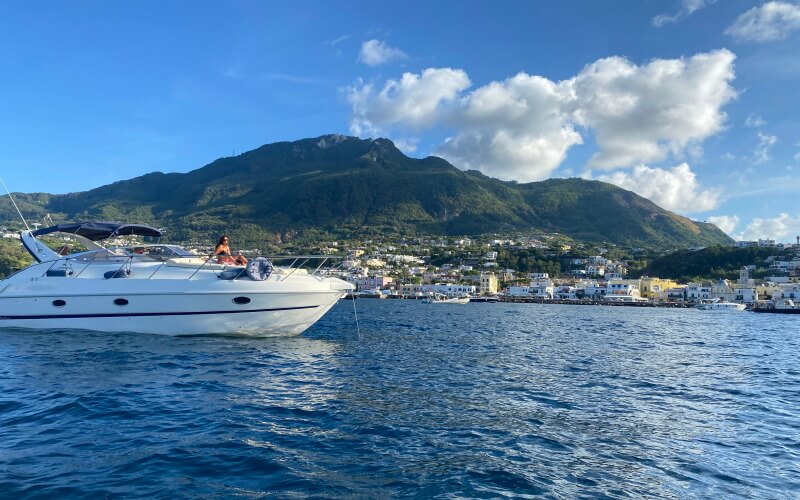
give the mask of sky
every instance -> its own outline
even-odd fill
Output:
[[[268,143],[338,133],[366,137],[388,137],[410,157],[442,156],[461,169],[476,169],[499,179],[529,182],[555,177],[581,177],[612,182],[692,219],[712,222],[737,239],[771,238],[793,243],[800,226],[800,1],[692,0],[565,1],[349,2],[185,1],[87,2],[0,2],[0,175],[12,191],[61,193],[81,191],[154,171],[185,172]]]

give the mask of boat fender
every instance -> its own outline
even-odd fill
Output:
[[[108,271],[104,273],[104,278],[106,279],[119,278],[127,278],[130,273],[128,270],[124,270],[118,269],[120,270]]]
[[[258,257],[248,262],[246,269],[247,274],[252,280],[259,281],[265,280],[272,274],[273,266],[271,262],[264,257]]]

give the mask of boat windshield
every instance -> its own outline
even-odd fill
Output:
[[[116,249],[109,249],[103,248],[98,250],[93,250],[70,255],[66,257],[69,260],[91,263],[96,262],[110,262],[108,261],[117,262],[126,260],[128,256],[123,252]]]
[[[144,260],[165,261],[171,259],[185,257],[195,257],[197,256],[177,245],[136,245],[117,248],[114,250],[118,250],[129,256],[133,256],[139,260]]]

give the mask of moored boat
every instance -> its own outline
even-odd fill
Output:
[[[800,314],[800,304],[796,304],[792,299],[781,298],[765,303],[759,303],[753,308],[753,312],[762,313],[793,314]]]
[[[480,296],[478,297],[471,297],[469,298],[469,302],[474,303],[495,303],[499,302],[499,298],[496,296]]]
[[[436,304],[466,304],[470,302],[470,297],[449,297],[445,295],[441,294],[433,294],[421,300],[425,303]]]
[[[117,332],[134,332],[175,335],[236,334],[263,336],[288,336],[300,334],[318,320],[342,297],[354,288],[343,280],[296,268],[273,266],[271,261],[262,257],[251,260],[246,267],[221,264],[216,259],[197,256],[176,245],[138,245],[134,247],[105,248],[96,242],[118,236],[129,235],[160,237],[160,230],[144,225],[94,222],[64,224],[21,233],[22,243],[38,262],[0,281],[0,326],[39,328],[70,328]],[[88,251],[62,256],[43,244],[37,237],[57,232],[66,233],[84,243]]]
[[[747,305],[738,303],[723,301],[719,299],[715,299],[714,301],[701,303],[694,306],[697,309],[703,310],[724,311],[744,311]]]

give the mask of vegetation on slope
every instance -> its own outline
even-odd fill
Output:
[[[758,268],[768,268],[767,258],[771,256],[783,256],[791,258],[795,252],[791,249],[780,250],[775,247],[757,247],[741,248],[717,245],[699,250],[681,250],[654,258],[644,270],[643,274],[665,278],[669,278],[684,282],[703,279],[738,279],[740,269],[744,266],[754,265]]]
[[[422,235],[470,235],[524,231],[559,232],[578,240],[634,246],[677,248],[728,243],[732,240],[714,226],[695,222],[667,211],[633,193],[602,182],[579,179],[558,179],[526,184],[500,181],[473,171],[461,171],[439,158],[412,159],[406,156],[386,139],[366,140],[335,135],[297,141],[270,144],[235,157],[222,158],[202,168],[183,174],[153,173],[84,192],[64,195],[35,194],[18,196],[22,211],[40,216],[48,212],[62,218],[134,221],[170,228],[171,239],[207,241],[226,231],[243,245],[263,247],[284,242],[308,232],[340,238],[352,238],[379,233],[388,237]],[[0,215],[11,221],[15,214],[5,198],[0,205]]]

